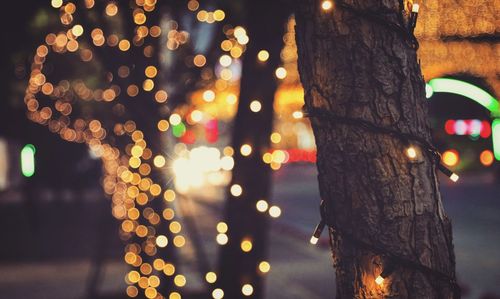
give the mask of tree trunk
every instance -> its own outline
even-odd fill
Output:
[[[329,226],[332,254],[336,270],[337,298],[448,298],[459,297],[455,282],[455,265],[450,221],[444,214],[435,171],[436,161],[421,142],[414,143],[418,156],[412,160],[405,155],[408,144],[395,132],[414,136],[413,140],[429,142],[431,138],[425,97],[424,82],[417,59],[416,50],[410,46],[402,28],[406,28],[407,19],[402,1],[349,1],[348,7],[337,1],[331,10],[322,10],[320,1],[297,1],[297,40],[300,76],[305,92],[306,111],[315,111],[310,116],[317,145],[320,194],[326,205],[325,219]],[[375,281],[377,276],[390,268],[394,269],[379,286]]]
[[[253,288],[252,298],[263,298],[263,281],[262,274],[257,270],[260,262],[266,260],[269,228],[268,222],[269,214],[260,212],[256,209],[256,202],[263,199],[269,201],[271,173],[270,167],[262,161],[262,156],[269,148],[273,119],[273,102],[277,84],[274,72],[281,62],[280,54],[283,44],[282,38],[286,21],[288,16],[283,9],[279,10],[279,1],[247,0],[245,4],[250,16],[246,27],[250,39],[244,57],[238,111],[235,119],[232,137],[232,145],[234,149],[235,166],[232,172],[232,180],[230,185],[237,184],[242,187],[242,195],[235,197],[228,191],[225,213],[225,220],[228,225],[228,234],[229,242],[221,248],[219,258],[219,286],[224,292],[224,298],[246,298],[242,292],[242,285],[251,284]],[[257,57],[258,52],[263,49],[268,51],[270,55],[266,62],[258,62]],[[245,144],[250,144],[253,152],[248,156],[243,156],[240,152],[240,147]],[[254,100],[259,100],[262,106],[260,111],[254,112],[250,110],[250,103]],[[248,253],[242,250],[241,243],[244,239],[252,242],[252,248]]]

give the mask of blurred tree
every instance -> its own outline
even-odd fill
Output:
[[[40,19],[45,27],[54,31],[45,36],[45,42],[38,47],[32,63],[29,83],[24,100],[28,110],[28,118],[37,123],[45,125],[64,140],[87,144],[94,156],[102,158],[104,174],[101,183],[113,202],[112,214],[121,221],[120,237],[127,242],[124,260],[136,269],[127,273],[126,280],[130,285],[127,289],[128,296],[136,296],[141,288],[147,298],[154,298],[160,293],[173,298],[180,296],[176,289],[185,286],[186,280],[176,262],[176,250],[187,243],[174,207],[175,193],[170,187],[167,170],[168,142],[165,131],[169,128],[168,118],[179,104],[184,103],[187,95],[200,81],[200,68],[186,61],[192,59],[196,44],[196,33],[190,36],[172,17],[193,18],[193,14],[188,13],[185,3],[157,3],[153,1],[99,1],[88,0],[76,2],[51,1],[52,6],[57,9],[59,16],[54,18],[53,12],[42,12]],[[89,279],[89,296],[93,296],[97,279]],[[177,78],[168,82],[168,94],[164,76],[171,77],[174,72]],[[205,43],[205,51],[209,51],[212,43]],[[204,38],[212,36],[202,31],[197,36],[205,34]],[[59,20],[61,24],[55,24],[49,20]],[[98,256],[97,265],[102,261]],[[94,269],[95,276],[100,271]]]
[[[453,251],[451,225],[443,210],[435,172],[436,160],[429,145],[430,139],[424,84],[417,58],[410,22],[411,16],[402,1],[340,1],[297,1],[296,27],[300,74],[305,93],[305,108],[311,119],[317,145],[320,194],[325,203],[324,218],[329,227],[334,264],[336,269],[337,298],[376,298],[387,297],[410,298],[454,298],[459,297],[455,282],[455,260]]]
[[[263,274],[259,269],[259,264],[267,260],[268,237],[269,229],[267,208],[260,212],[256,206],[257,202],[267,205],[270,199],[271,168],[261,158],[270,148],[270,136],[272,132],[274,111],[273,105],[277,84],[274,72],[281,62],[280,53],[283,46],[282,38],[286,22],[290,12],[281,1],[249,0],[243,2],[246,8],[246,28],[250,39],[244,56],[238,109],[234,122],[232,137],[232,146],[234,150],[235,166],[232,173],[232,180],[228,187],[225,211],[225,221],[228,227],[228,243],[221,248],[219,256],[220,279],[218,284],[228,298],[244,298],[251,294],[253,298],[263,298]]]

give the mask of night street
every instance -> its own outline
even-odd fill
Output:
[[[282,210],[282,216],[272,222],[270,253],[271,271],[267,280],[267,298],[299,299],[304,298],[315,299],[330,298],[335,291],[334,281],[334,271],[331,266],[330,253],[325,232],[319,245],[315,246],[309,244],[309,239],[318,219],[318,195],[315,166],[311,164],[286,166],[274,174],[273,200]],[[454,237],[459,281],[465,286],[463,298],[496,298],[483,295],[500,296],[500,236],[496,231],[500,224],[500,203],[499,199],[500,185],[494,181],[490,173],[480,176],[464,175],[460,183],[453,186],[441,177],[443,195],[446,211],[453,221]],[[0,298],[24,299],[40,293],[47,294],[38,298],[57,299],[81,298],[85,291],[84,286],[90,268],[87,259],[77,262],[66,264],[60,262],[53,264],[24,262],[4,264],[0,265],[0,273],[13,273],[0,276]],[[111,259],[106,262],[104,280],[100,287],[101,294],[116,294],[123,286],[123,276],[127,268],[117,260]],[[196,208],[198,219],[217,219],[220,215],[221,198],[215,199],[209,196],[220,194],[221,190],[212,190],[202,199],[198,198]],[[214,240],[215,234],[212,224],[203,222],[200,227],[207,253],[215,257],[216,247]],[[188,287],[196,289],[199,284],[196,269],[191,269],[192,282],[188,279]],[[65,288],[54,288],[64,282]]]
[[[26,0],[2,2],[0,67],[0,299],[355,299],[500,299],[500,0],[364,0]]]

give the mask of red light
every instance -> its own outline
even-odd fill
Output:
[[[482,129],[480,133],[480,136],[483,138],[489,138],[491,134],[491,126],[489,122],[487,121],[482,121]]]
[[[450,135],[456,134],[455,133],[455,120],[447,120],[445,123],[445,132]]]
[[[181,142],[188,144],[192,144],[196,141],[196,137],[193,131],[191,130],[187,130],[184,135],[180,138]]]
[[[211,143],[215,143],[218,139],[219,135],[218,130],[218,123],[216,119],[211,119],[213,120],[209,120],[205,125],[205,134],[207,142]]]

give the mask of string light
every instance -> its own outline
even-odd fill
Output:
[[[259,112],[260,110],[261,112],[262,106],[261,102],[257,100],[253,100],[250,104],[250,110],[255,113]]]
[[[410,15],[410,33],[413,34],[415,28],[417,23],[418,14],[419,8],[419,4],[415,3],[412,5],[412,9]]]
[[[247,296],[251,296],[252,295],[254,290],[252,285],[250,284],[245,284],[243,285],[241,290],[243,295]]]
[[[206,272],[205,278],[208,283],[212,283],[211,284],[216,282],[217,278],[217,277],[216,273],[212,272],[208,272],[207,274]]]
[[[322,232],[323,231],[326,224],[322,219],[316,227],[312,236],[311,235],[310,243],[314,245],[316,245],[317,244]]]
[[[447,168],[441,163],[439,163],[438,166],[439,170],[444,174],[450,178],[453,182],[457,182],[459,180],[459,176],[455,173]]]
[[[240,245],[242,251],[246,253],[250,252],[252,250],[253,246],[253,245],[250,239],[247,238],[243,240],[242,241]]]
[[[386,278],[391,275],[394,271],[394,265],[390,263],[387,263],[384,268],[384,269],[380,275],[375,278],[375,283],[378,285],[382,285],[385,279]]]
[[[241,195],[243,191],[242,187],[238,184],[233,184],[230,188],[230,192],[233,196],[237,197],[241,196]]]
[[[243,144],[240,148],[240,153],[244,156],[249,156],[252,152],[252,147],[248,144]]]
[[[333,7],[333,2],[330,0],[324,0],[323,2],[322,0],[321,7],[324,11],[328,11],[332,9]]]
[[[406,144],[413,143],[417,143],[425,149],[433,159],[435,159],[438,169],[447,176],[454,182],[458,181],[459,176],[448,169],[441,163],[441,156],[436,148],[426,140],[423,138],[415,136],[411,134],[397,131],[391,128],[378,126],[366,120],[338,116],[331,112],[332,111],[316,108],[307,108],[306,114],[310,117],[315,117],[323,119],[325,122],[334,123],[340,123],[353,126],[361,127],[365,129],[376,133],[389,135],[400,140]],[[413,151],[407,152],[407,155],[413,154]],[[416,155],[416,149],[415,151],[415,157]]]
[[[278,218],[281,214],[281,209],[277,206],[273,206],[269,208],[269,212],[270,216],[274,218]]]
[[[407,156],[411,159],[415,159],[417,157],[417,153],[416,149],[412,146],[411,146],[407,148],[406,152]]]
[[[224,293],[222,289],[218,288],[212,291],[212,297],[215,299],[222,299],[224,297]]]
[[[263,261],[259,263],[258,268],[261,273],[267,273],[271,270],[271,266],[268,261]]]
[[[259,212],[266,212],[269,206],[268,202],[264,200],[259,200],[258,202],[257,200],[256,207]]]
[[[287,72],[285,68],[283,67],[279,67],[275,70],[275,74],[278,79],[283,79],[287,76]]]
[[[264,50],[260,50],[257,55],[258,60],[261,62],[266,62],[269,58],[270,56],[268,51]]]

